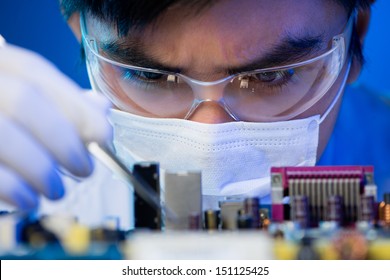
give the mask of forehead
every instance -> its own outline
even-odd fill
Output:
[[[323,35],[325,39],[330,39],[340,32],[346,21],[346,11],[334,1],[328,0],[245,0],[241,1],[233,0],[222,0],[202,9],[197,13],[193,13],[186,7],[176,6],[168,9],[153,23],[140,32],[134,32],[131,28],[127,37],[117,38],[112,27],[102,24],[98,36],[103,41],[137,41],[145,54],[169,66],[180,68],[190,68],[204,72],[208,69],[212,72],[218,66],[241,65],[268,52],[279,43],[281,39],[287,35],[294,37],[314,36]]]

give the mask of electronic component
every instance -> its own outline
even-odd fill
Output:
[[[135,224],[135,228],[147,228],[155,230],[161,229],[161,208],[153,207],[139,195],[136,192],[134,195],[134,208]],[[148,162],[143,162],[134,165],[133,172],[135,178],[139,180],[141,179],[148,184],[153,191],[159,195],[160,195],[159,172],[159,167],[158,163]]]
[[[237,223],[239,211],[244,209],[244,200],[240,200],[236,199],[237,200],[229,200],[221,201],[220,204],[221,217],[222,229],[227,230],[236,230],[238,227]]]
[[[341,226],[344,225],[344,209],[343,200],[341,196],[335,195],[331,195],[328,197],[327,204],[327,210],[326,221],[334,222],[337,226]]]
[[[358,221],[358,217],[361,217],[361,197],[364,195],[376,197],[376,188],[373,182],[373,167],[369,166],[316,166],[314,167],[272,167],[271,172],[272,221],[282,222],[288,218],[285,215],[283,201],[284,197],[290,197],[291,202],[295,196],[306,196],[308,200],[308,211],[310,214],[310,226],[318,226],[319,222],[327,220],[328,207],[328,198],[331,196],[341,196],[344,212],[344,220],[346,224],[352,224]]]
[[[0,253],[1,259],[117,259],[122,258],[119,248],[120,242],[124,242],[129,233],[123,231],[101,228],[95,228],[91,229],[87,227],[77,223],[77,221],[69,217],[64,218],[58,217],[58,221],[54,222],[55,216],[46,216],[38,219],[34,216],[28,216],[18,213],[12,213],[0,216]],[[59,227],[53,232],[54,224]],[[63,229],[62,233],[57,229]]]
[[[189,221],[190,216],[196,213],[200,216],[202,212],[201,183],[201,172],[180,172],[176,173],[166,172],[165,175],[164,203],[169,206],[172,212],[176,215],[175,219],[164,219],[164,225],[166,230],[182,230],[189,229],[190,222]],[[199,218],[199,227],[201,227],[201,221]]]
[[[15,248],[20,240],[21,230],[23,226],[24,221],[17,215],[13,214],[9,214],[3,213],[0,217],[0,252],[8,252]]]
[[[199,213],[197,212],[193,212],[195,213],[191,213],[189,217],[189,229],[192,230],[197,230],[201,229],[201,223],[202,225],[201,218],[201,217]]]
[[[76,223],[72,225],[62,241],[62,243],[64,247],[67,251],[68,252],[73,255],[80,255],[85,254],[87,253],[91,243],[91,234],[90,229],[85,226]]]
[[[219,228],[220,221],[219,216],[219,211],[215,210],[208,210],[204,211],[204,228],[208,230],[218,230]]]
[[[389,255],[386,251],[390,246],[390,193],[385,194],[383,200],[378,207],[373,196],[376,192],[373,181],[373,167],[316,167],[272,168],[272,205],[262,205],[260,199],[251,197],[231,198],[220,202],[220,210],[211,209],[202,212],[201,195],[201,175],[197,172],[165,173],[165,190],[161,202],[162,218],[165,210],[170,209],[176,219],[163,218],[162,231],[145,231],[137,230],[142,221],[150,229],[156,220],[151,218],[160,215],[155,206],[150,208],[152,214],[143,215],[139,209],[137,216],[144,220],[135,223],[139,226],[132,232],[119,231],[118,217],[107,217],[101,227],[92,229],[78,223],[76,219],[70,216],[47,216],[41,217],[4,213],[0,214],[0,255],[2,259],[172,259],[180,258],[265,259],[390,259]],[[138,165],[133,173],[150,186],[158,185],[158,166],[151,164]],[[140,209],[146,205],[134,205]],[[235,231],[226,233],[226,229]]]
[[[379,205],[379,223],[383,226],[387,228],[390,227],[390,193],[385,193],[384,196],[383,200]]]
[[[260,228],[264,229],[268,229],[268,228],[270,224],[269,214],[269,210],[266,208],[260,208],[259,211],[260,224]]]
[[[308,197],[303,195],[296,195],[291,197],[291,220],[296,223],[299,227],[299,228],[304,229],[308,228],[310,225],[310,221],[309,206]]]
[[[376,219],[376,207],[375,201],[373,196],[369,195],[362,195],[361,198],[360,214],[359,219],[361,221],[371,222],[374,223]]]
[[[260,228],[260,218],[259,216],[260,202],[259,198],[255,197],[250,197],[252,198],[246,198],[244,201],[244,206],[245,214],[250,216],[252,221],[250,228]]]

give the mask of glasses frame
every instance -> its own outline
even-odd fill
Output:
[[[321,99],[329,90],[333,85],[345,64],[349,48],[350,40],[352,33],[352,28],[356,19],[356,13],[354,10],[351,14],[342,32],[331,39],[330,44],[331,46],[329,50],[317,56],[304,61],[280,66],[257,69],[236,73],[214,81],[203,81],[192,78],[184,74],[126,64],[113,60],[104,56],[99,53],[98,42],[95,38],[89,36],[87,32],[85,15],[81,14],[80,19],[81,33],[84,44],[84,48],[87,48],[97,58],[116,66],[131,70],[148,72],[176,77],[178,77],[188,84],[193,91],[195,97],[189,110],[184,119],[189,119],[199,105],[205,102],[216,102],[228,113],[230,117],[236,121],[241,121],[229,107],[225,102],[223,98],[223,91],[226,86],[235,79],[241,76],[245,76],[262,73],[278,71],[282,71],[307,65],[322,59],[332,54],[339,48],[341,48],[341,60],[337,75],[334,80],[323,93],[314,99],[300,110],[283,118],[283,120],[287,120],[292,119],[306,111]],[[268,121],[279,121],[280,117],[270,117]],[[210,94],[212,92],[217,94]],[[92,79],[94,77],[90,75]]]

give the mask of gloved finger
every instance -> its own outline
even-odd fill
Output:
[[[30,210],[36,208],[38,205],[38,194],[25,182],[16,174],[11,170],[0,164],[0,199],[6,202],[15,206],[21,210]]]
[[[84,94],[82,90],[71,80],[60,72],[56,67],[39,55],[30,51],[11,45],[7,45],[0,49],[0,75],[6,73],[17,77],[28,82],[38,88],[43,89],[42,92],[75,126],[82,139],[86,142],[95,141],[99,143],[103,143],[110,139],[112,132],[112,128],[106,118],[107,110],[102,112],[102,99],[100,98],[97,105],[94,99]],[[109,102],[106,101],[107,105],[105,107],[109,108]]]
[[[85,147],[74,127],[54,106],[38,89],[11,76],[3,74],[0,77],[0,111],[5,117],[16,122],[21,127],[27,131],[48,150],[53,157],[57,160],[60,165],[73,174],[77,176],[86,176],[90,174],[92,170],[91,162]]]
[[[0,152],[0,164],[1,164],[14,172],[33,188],[36,192],[41,193],[52,200],[61,198],[64,194],[64,189],[62,181],[57,172],[57,166],[55,162],[46,151],[30,134],[26,132],[14,123],[0,115],[0,135],[1,139]]]

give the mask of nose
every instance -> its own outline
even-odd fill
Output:
[[[235,119],[231,116],[229,114],[218,102],[212,101],[207,101],[199,104],[197,108],[194,111],[189,117],[188,120],[190,120],[202,123],[213,124],[223,123],[235,121]]]

